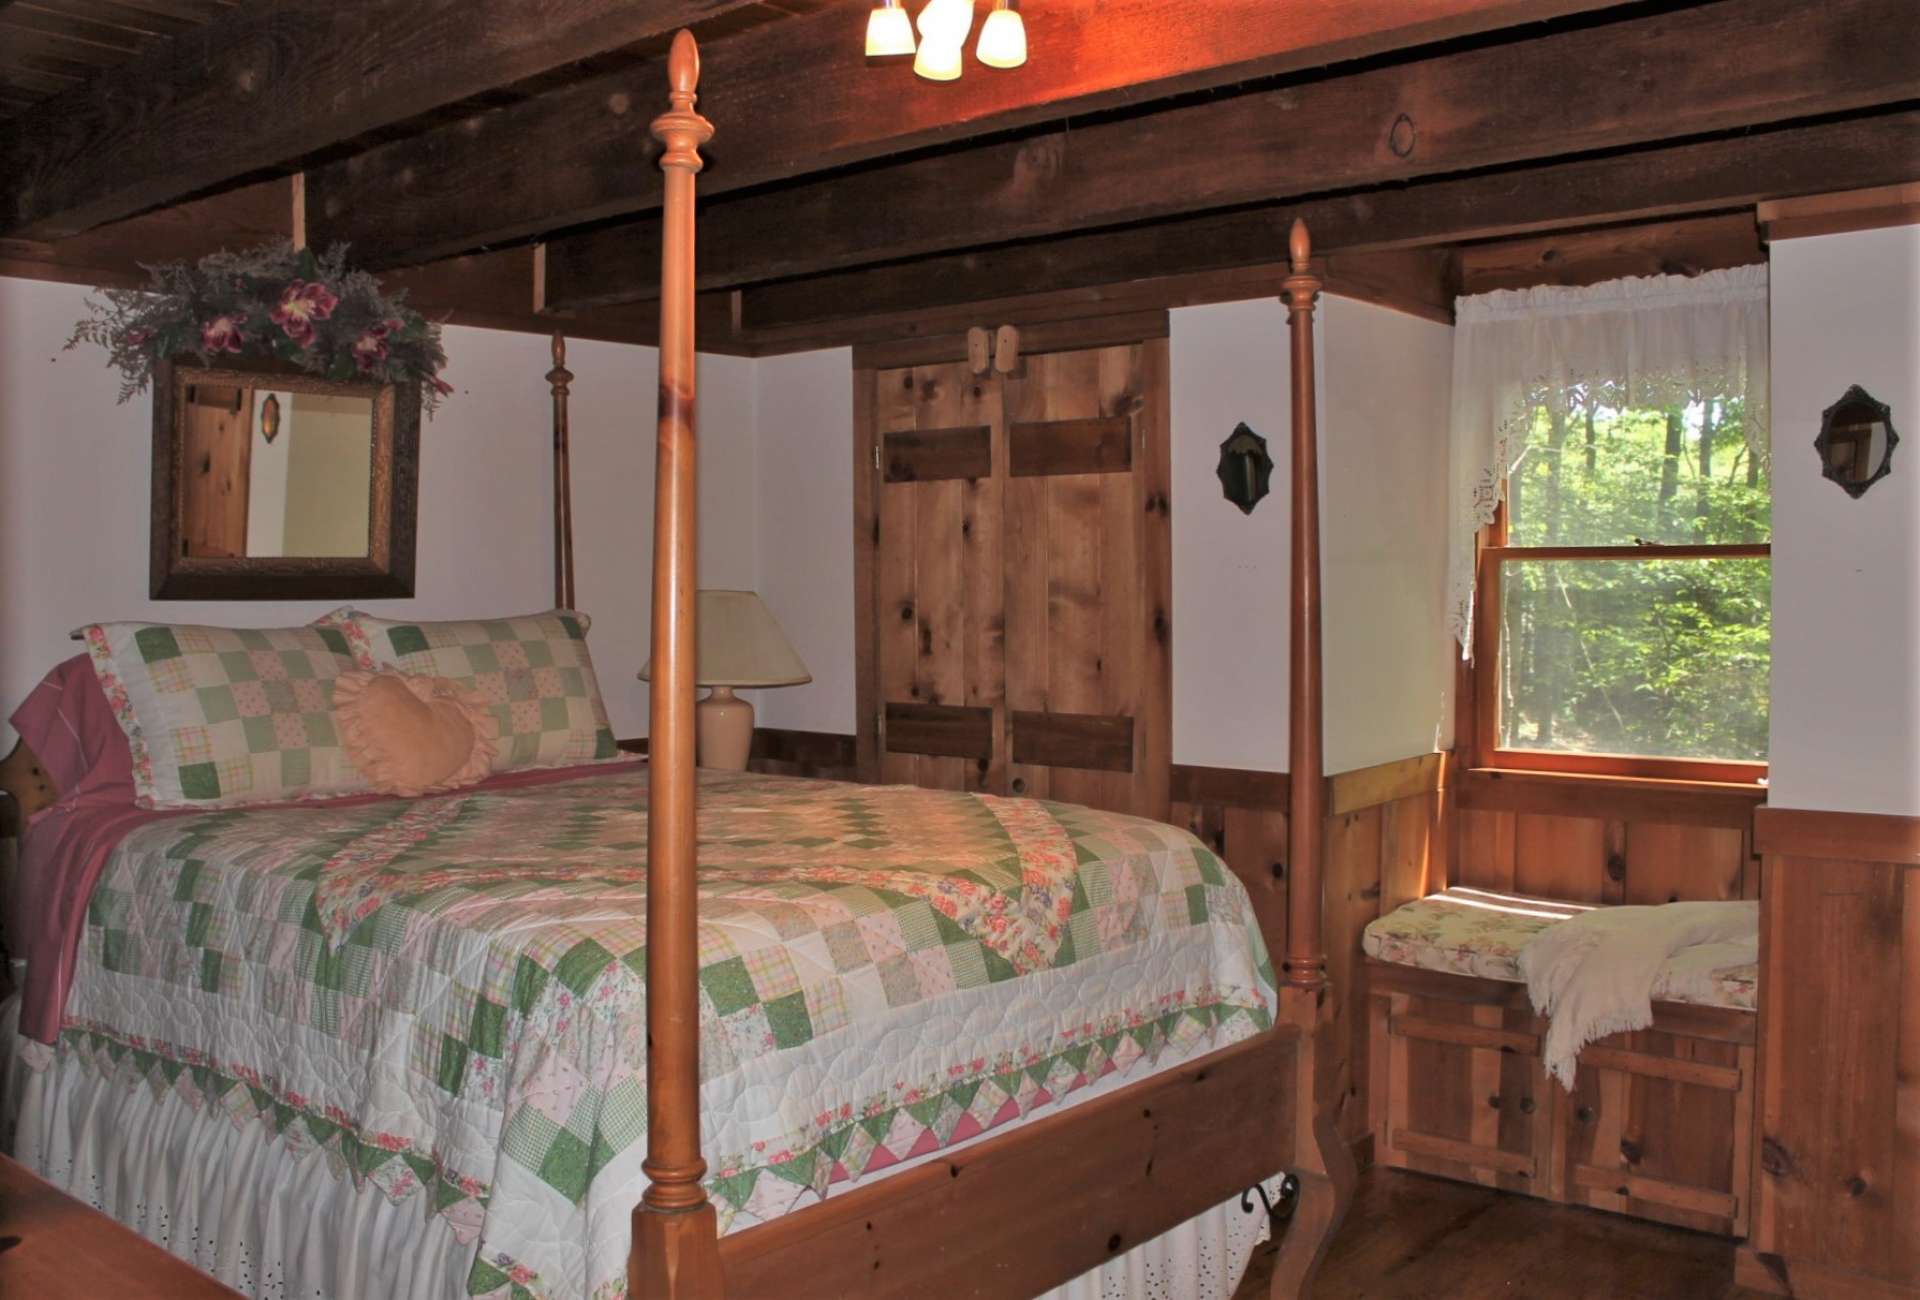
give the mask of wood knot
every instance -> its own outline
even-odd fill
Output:
[[[1629,1139],[1622,1139],[1619,1145],[1622,1157],[1630,1164],[1636,1165],[1640,1163],[1643,1157],[1643,1149],[1638,1143]]]
[[[1855,1175],[1846,1185],[1849,1196],[1857,1198],[1865,1194],[1869,1186],[1866,1180],[1861,1175]]]
[[[1793,1175],[1794,1163],[1790,1153],[1775,1137],[1765,1137],[1761,1145],[1760,1160],[1763,1171],[1774,1177],[1787,1177]]]
[[[1409,158],[1413,154],[1417,139],[1417,132],[1414,122],[1408,114],[1402,112],[1395,119],[1390,129],[1388,139],[1389,147],[1396,157],[1403,159]]]
[[[1109,1253],[1118,1253],[1123,1243],[1122,1235],[1115,1233],[1108,1239],[1107,1246]]]

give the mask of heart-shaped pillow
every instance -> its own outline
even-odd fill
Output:
[[[341,674],[334,680],[332,705],[341,741],[347,756],[377,791],[403,796],[416,796],[473,784],[489,774],[499,724],[484,699],[450,679],[390,671],[354,671]]]

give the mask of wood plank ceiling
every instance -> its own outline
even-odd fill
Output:
[[[946,330],[970,314],[1032,321],[1266,292],[1287,222],[1306,216],[1337,288],[1441,315],[1461,288],[1543,277],[1697,269],[1761,256],[1751,205],[1763,199],[1920,180],[1920,31],[1907,0],[1285,0],[1026,0],[1033,61],[1012,74],[973,67],[959,83],[933,85],[859,57],[862,0],[0,0],[0,267],[111,267],[293,223],[295,174],[308,239],[352,243],[356,261],[390,271],[452,317],[526,324],[538,309],[586,333],[643,338],[656,285],[658,180],[646,127],[661,96],[660,53],[673,28],[690,23],[703,40],[702,108],[720,127],[703,180],[703,346],[752,353]]]

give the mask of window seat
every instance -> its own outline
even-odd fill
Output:
[[[1524,982],[1519,967],[1519,954],[1529,941],[1552,925],[1594,909],[1590,906],[1457,886],[1405,905],[1367,925],[1363,935],[1363,951],[1375,961],[1425,970],[1516,983]],[[1757,963],[1730,958],[1722,945],[1703,945],[1679,954],[1664,968],[1652,992],[1656,1001],[1674,1001],[1746,1011],[1755,1010],[1758,979]],[[1710,999],[1698,996],[1701,983],[1713,990]],[[1704,971],[1708,977],[1705,981],[1679,978]]]

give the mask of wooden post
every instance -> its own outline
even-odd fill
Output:
[[[1292,516],[1288,897],[1285,972],[1279,996],[1281,1022],[1298,1028],[1302,1045],[1289,1086],[1295,1095],[1297,1204],[1285,1233],[1269,1287],[1271,1300],[1304,1300],[1312,1294],[1315,1275],[1352,1199],[1357,1176],[1352,1154],[1334,1122],[1338,1092],[1336,1036],[1348,1032],[1328,985],[1322,932],[1323,828],[1326,783],[1323,769],[1321,601],[1313,310],[1323,282],[1309,270],[1310,242],[1304,222],[1294,221],[1289,237],[1291,272],[1282,286],[1289,312],[1292,396]]]
[[[669,59],[671,109],[653,122],[652,133],[666,147],[660,163],[665,173],[652,619],[647,983],[649,1128],[645,1171],[651,1181],[634,1215],[628,1291],[633,1300],[716,1300],[722,1293],[716,1217],[701,1181],[707,1169],[700,1148],[699,1050],[694,697],[696,576],[696,378],[694,342],[695,176],[703,164],[697,149],[713,135],[712,126],[694,111],[700,61],[693,36],[684,30],[675,37]]]
[[[1320,534],[1318,506],[1316,403],[1314,379],[1313,311],[1323,282],[1309,270],[1310,242],[1304,222],[1294,221],[1289,240],[1292,273],[1283,283],[1291,336],[1292,414],[1292,483],[1290,672],[1289,845],[1286,983],[1299,988],[1317,989],[1326,983],[1326,958],[1322,937],[1322,851],[1324,806]]]
[[[569,386],[574,376],[565,366],[566,345],[563,333],[555,330],[552,341],[553,368],[545,376],[551,387],[553,406],[555,524],[555,603],[558,608],[574,610],[576,600],[574,577],[570,482]]]

